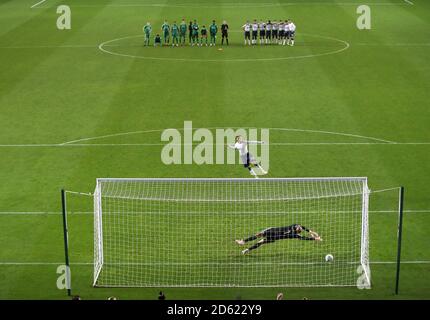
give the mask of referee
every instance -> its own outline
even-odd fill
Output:
[[[223,21],[223,24],[221,25],[222,39],[222,44],[221,42],[222,46],[224,43],[224,39],[226,40],[226,44],[229,45],[228,36],[228,31],[229,27],[226,21]]]

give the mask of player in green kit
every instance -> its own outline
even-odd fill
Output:
[[[192,45],[194,46],[196,44],[198,45],[199,26],[198,25],[195,19],[194,22],[192,25]]]
[[[163,35],[164,44],[167,45],[169,44],[170,40],[170,27],[167,21],[168,20],[165,20],[161,28]]]
[[[216,44],[216,33],[217,35],[218,28],[214,19],[209,29],[210,33],[210,46],[215,46]]]
[[[149,46],[150,44],[150,39],[152,28],[152,27],[150,23],[151,22],[147,22],[145,26],[143,27],[144,35],[145,33],[144,44],[145,46]]]
[[[208,39],[207,30],[204,24],[201,29],[201,33],[200,46],[203,46],[203,42],[205,39],[205,45],[208,46]]]
[[[179,41],[181,45],[185,45],[185,41],[187,28],[187,25],[184,19],[182,19],[182,21],[179,27]]]
[[[174,21],[174,22],[171,29],[172,33],[172,46],[178,46],[179,40],[178,35],[179,37],[179,28],[176,23],[176,21]]]

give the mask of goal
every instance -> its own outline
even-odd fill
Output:
[[[368,210],[369,192],[366,178],[343,178],[214,179],[98,179],[94,195],[94,286],[109,287],[307,287],[329,286],[356,286],[358,282],[370,287]],[[286,239],[264,244],[246,254],[240,252],[263,238],[248,242],[243,246],[238,245],[234,240],[246,238],[268,228],[293,225],[300,224],[318,233],[324,241],[305,241],[298,239]],[[334,260],[326,262],[326,254],[331,254]],[[305,237],[310,235],[305,231],[300,234]]]

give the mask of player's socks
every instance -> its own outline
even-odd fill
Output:
[[[245,239],[242,240],[245,242],[245,243],[251,241],[255,240],[259,237],[255,236],[257,235],[253,235]]]
[[[244,251],[247,250],[248,250],[248,252],[252,250],[256,249],[262,245],[262,243],[260,242],[258,242],[256,243],[249,248],[244,250]]]
[[[258,167],[264,175],[267,174],[267,170],[266,172],[260,164],[257,164]]]
[[[255,172],[252,168],[249,168],[250,174],[256,177],[257,176]]]
[[[244,250],[240,252],[244,255],[248,253],[249,251],[249,249],[244,249]]]
[[[244,245],[245,243],[245,241],[243,240],[235,240],[235,242],[239,245]]]

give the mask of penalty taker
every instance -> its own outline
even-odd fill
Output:
[[[272,243],[278,240],[287,239],[312,240],[318,241],[322,241],[322,238],[315,232],[311,230],[306,227],[299,224],[293,224],[293,225],[282,227],[274,227],[268,228],[260,232],[245,239],[235,240],[238,245],[245,245],[245,243],[261,238],[263,238],[250,247],[242,251],[242,254],[246,254],[253,250],[258,249],[262,244]],[[309,236],[305,236],[301,235],[302,231],[308,232]]]

